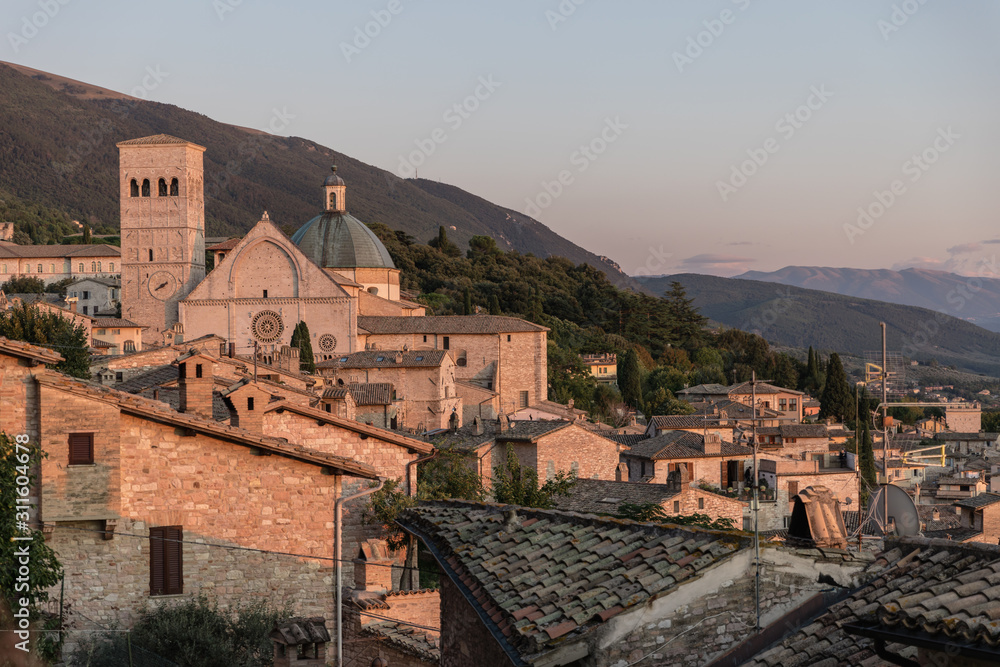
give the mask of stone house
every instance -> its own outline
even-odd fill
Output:
[[[756,429],[760,450],[791,458],[800,459],[829,454],[831,441],[828,429],[825,424],[785,424],[775,427],[764,427]]]
[[[978,477],[966,477],[944,476],[937,479],[937,490],[935,495],[938,500],[959,500],[973,498],[987,491],[987,486],[985,481]]]
[[[213,420],[211,358],[195,353],[181,360],[181,409],[71,378],[43,367],[60,359],[52,351],[0,339],[0,428],[9,433],[26,433],[47,455],[39,466],[33,521],[39,524],[66,569],[64,599],[79,615],[70,617],[71,629],[86,629],[88,621],[128,624],[142,605],[156,606],[177,596],[209,595],[223,607],[250,598],[290,605],[298,614],[330,616],[333,596],[332,569],[335,500],[341,495],[345,479],[370,480],[379,476],[375,466]],[[270,582],[280,580],[288,585],[273,588]]]
[[[579,356],[582,362],[588,369],[590,373],[599,383],[616,385],[617,381],[617,356],[614,352],[605,354],[585,354]]]
[[[410,428],[422,431],[448,427],[455,414],[460,426],[463,415],[462,400],[458,395],[455,378],[455,363],[445,350],[385,350],[379,349],[346,354],[317,364],[317,372],[333,385],[349,385],[373,383],[390,383],[394,393],[393,399],[401,403],[402,412],[396,420],[395,428]]]
[[[981,404],[977,402],[962,402],[958,403],[950,403],[945,406],[945,419],[948,430],[956,432],[974,433],[982,430],[981,420],[982,412]]]
[[[755,619],[752,539],[741,534],[626,521],[570,512],[446,501],[424,504],[403,513],[398,524],[422,541],[442,569],[440,596],[440,646],[442,667],[537,665],[541,666],[608,667],[635,664],[706,665],[754,634]],[[764,548],[761,555],[761,619],[764,626],[779,622],[815,595],[818,579],[851,589],[859,585],[866,560],[843,553],[826,554],[816,549]]]
[[[85,315],[113,317],[116,312],[116,305],[120,300],[121,282],[116,278],[86,277],[70,283],[66,289],[66,299],[76,299],[77,311]]]
[[[621,452],[621,461],[627,465],[628,481],[646,481],[659,484],[669,483],[673,475],[679,484],[686,486],[691,483],[704,483],[720,489],[737,488],[744,482],[746,469],[752,460],[753,450],[744,446],[724,441],[716,436],[680,431],[666,431],[655,437],[606,435],[628,447]]]
[[[987,492],[972,498],[963,499],[956,502],[955,506],[960,510],[960,528],[969,530],[973,533],[959,541],[966,542],[977,542],[994,545],[1000,544],[1000,495]]]
[[[508,414],[547,399],[547,328],[517,318],[485,315],[457,316],[387,317],[360,315],[357,321],[359,346],[382,350],[445,350],[456,364],[456,379],[471,381],[499,394],[500,411]]]
[[[125,319],[110,317],[95,317],[92,323],[92,340],[106,343],[112,346],[111,354],[116,355],[142,351],[142,331],[145,327]]]
[[[694,433],[713,434],[728,442],[733,442],[740,430],[749,430],[752,426],[753,413],[750,407],[736,401],[722,400],[714,403],[704,402],[693,403],[694,413],[686,415],[667,415],[651,417],[645,431],[648,436],[653,437],[668,431],[686,431]],[[756,415],[759,427],[778,426],[780,415],[776,411],[759,408]]]
[[[120,249],[114,246],[104,244],[50,245],[30,245],[0,244],[0,283],[14,277],[26,277],[39,278],[47,284],[69,278],[78,279],[88,277],[110,278],[121,271]]]
[[[728,386],[713,384],[705,384],[687,388],[678,392],[678,397],[688,401],[700,401],[715,402],[729,400],[751,405],[755,393],[758,407],[780,412],[782,420],[797,423],[802,422],[803,412],[803,402],[806,396],[803,392],[779,387],[758,381],[754,392],[749,381]]]

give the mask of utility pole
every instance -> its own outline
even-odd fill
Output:
[[[755,598],[756,616],[755,629],[758,634],[761,630],[760,593],[760,555],[759,532],[759,485],[758,458],[756,400],[756,373],[752,370],[751,383],[752,433],[753,461],[753,477],[752,481],[753,497],[754,542],[755,556]]]
[[[886,341],[886,326],[885,322],[880,322],[882,342],[882,367],[881,371],[882,383],[882,415],[883,437],[883,473],[885,477],[885,486],[883,490],[884,516],[884,521],[883,534],[888,536],[888,525],[889,521],[888,504],[888,493],[887,489],[889,482],[887,463],[888,436],[887,409],[887,364]]]

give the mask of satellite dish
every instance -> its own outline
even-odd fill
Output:
[[[920,521],[916,506],[908,494],[901,488],[892,484],[883,484],[871,499],[874,521],[874,528],[877,534],[885,534],[886,518],[886,505],[888,505],[888,519],[894,526],[893,534],[900,536],[917,536],[920,531]]]

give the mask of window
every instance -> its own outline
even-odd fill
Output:
[[[699,498],[698,501],[698,508],[699,510],[703,510],[705,508],[704,503],[704,498]]]
[[[55,273],[55,266],[54,264],[50,264],[50,273]]]
[[[106,335],[106,329],[99,329],[97,332],[98,335]]]
[[[779,399],[779,410],[782,411],[786,411],[787,406],[787,402],[786,399],[781,398],[783,399]]]
[[[268,290],[263,290],[263,298],[268,298]]]
[[[168,526],[150,528],[150,596],[169,595],[175,595],[183,593],[183,572],[182,541],[183,535],[181,526]]]
[[[37,273],[41,274],[41,273],[45,272],[43,270],[43,265],[39,263],[37,266]]]
[[[139,186],[136,179],[132,179],[130,185],[130,197],[139,197]]]
[[[370,293],[376,296],[378,295],[378,288],[376,287],[370,287],[366,290]]]
[[[508,334],[507,337],[507,342],[511,342],[512,339],[510,334]]]
[[[249,411],[253,411],[254,409],[254,397],[250,396],[252,397],[247,397],[247,410]]]
[[[27,273],[31,273],[31,265],[27,263],[25,272]]]
[[[89,314],[88,313],[88,308],[90,308],[86,305],[85,304],[82,308],[82,313],[85,315]]]
[[[2,266],[2,273],[5,274],[7,273],[7,266],[8,265],[4,264]]]
[[[336,210],[337,206],[337,197],[335,192],[331,192],[329,196],[329,208],[332,210]]]
[[[78,271],[79,273],[83,273],[84,271],[84,265],[81,261],[78,266]]]
[[[69,459],[69,465],[89,465],[94,463],[93,433],[76,433],[69,435],[68,439]]]
[[[91,264],[91,272],[96,272],[97,268],[97,263],[92,261]]]
[[[115,266],[114,262],[110,262],[109,265],[109,272],[112,272],[112,274],[115,270]]]
[[[90,292],[86,290],[82,292],[82,297],[85,301],[90,299]]]
[[[673,501],[673,512],[676,514],[680,512],[680,501]]]
[[[179,196],[179,183],[177,178],[172,178],[170,186],[170,196]]]
[[[427,341],[427,336],[425,335],[423,335],[423,342],[426,343]]]
[[[116,375],[116,382],[123,382],[123,372],[116,372],[115,377]]]
[[[546,469],[547,475],[547,479],[553,479],[555,476],[555,465],[553,460],[548,460]]]
[[[153,249],[149,249],[148,252],[148,257],[150,262],[152,262],[154,260]]]
[[[144,179],[142,183],[142,197],[150,197],[150,182],[148,179]]]
[[[121,333],[121,329],[115,329],[112,331],[113,335],[120,335]]]
[[[522,409],[528,407],[529,397],[529,391],[521,391],[519,398],[519,404]]]
[[[424,357],[422,356],[417,356],[415,359],[415,361],[423,361]]]
[[[791,399],[790,400],[790,410],[793,411],[797,411],[798,408],[797,399],[793,398]]]
[[[195,374],[196,378],[202,378],[203,376],[203,368],[202,364],[196,364],[195,368],[196,372]]]
[[[444,336],[443,339],[443,349],[447,350],[450,349],[450,337],[448,336]]]
[[[125,340],[123,346],[124,352],[136,352],[136,347],[134,341],[130,340]]]
[[[158,196],[163,197],[167,196],[167,186],[166,181],[161,177],[158,182]]]
[[[98,273],[102,272],[102,264],[99,260],[97,263],[97,271]]]
[[[798,494],[798,481],[788,481],[788,498],[790,502],[794,496]]]

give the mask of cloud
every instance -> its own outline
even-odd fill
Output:
[[[708,253],[704,253],[684,259],[681,263],[681,268],[686,271],[726,276],[730,276],[745,272],[749,269],[749,265],[755,262],[754,258],[732,255]]]
[[[1000,239],[993,239],[989,240],[985,240],[981,242],[984,244],[1000,244]]]
[[[742,246],[757,245],[757,242],[745,241],[739,241],[735,242],[730,242],[725,245],[731,246]]]
[[[981,251],[981,243],[973,242],[950,247],[946,250],[950,255],[960,254],[964,254]]]

